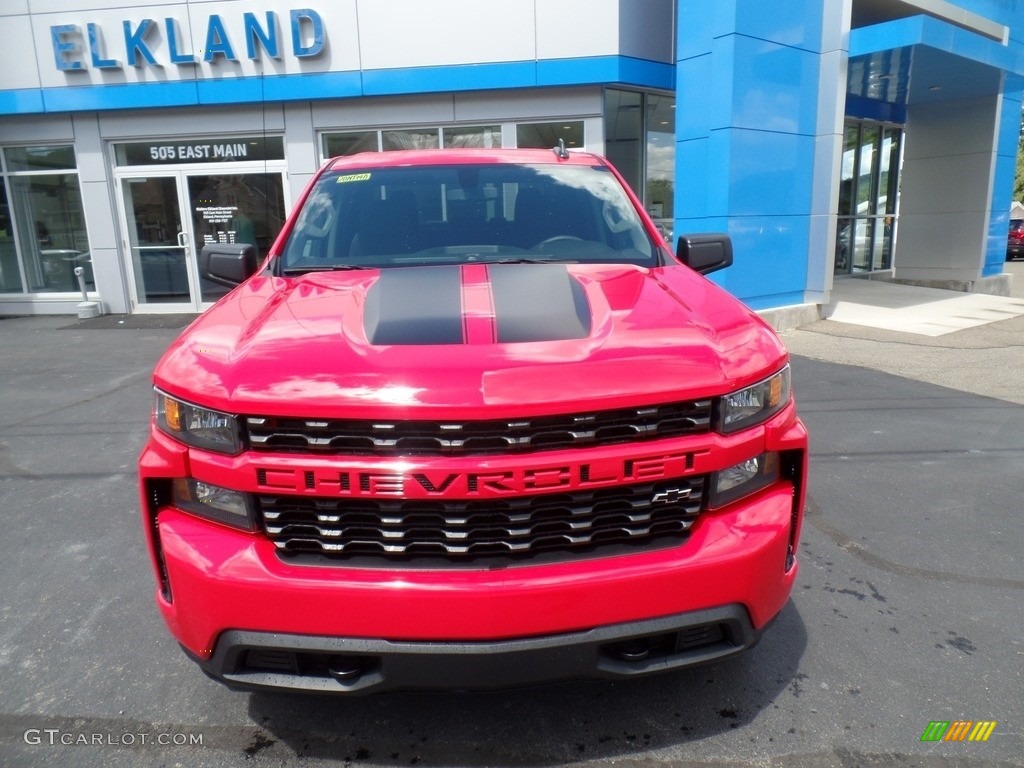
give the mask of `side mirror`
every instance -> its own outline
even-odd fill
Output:
[[[730,236],[723,234],[698,234],[681,236],[677,243],[676,255],[680,261],[701,274],[707,274],[731,266],[733,262],[733,251]]]
[[[258,269],[259,265],[255,247],[250,244],[211,243],[204,246],[200,252],[199,263],[200,273],[203,278],[220,285],[233,287],[243,282],[254,274]]]

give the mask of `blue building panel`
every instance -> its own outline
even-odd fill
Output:
[[[38,89],[19,89],[15,90],[0,90],[0,114],[29,114],[43,112],[44,106],[42,91]]]
[[[198,81],[196,87],[199,103],[205,105],[259,103],[263,98],[262,78],[223,78],[222,79]]]
[[[1004,154],[997,155],[994,173],[993,188],[995,193],[993,197],[993,208],[990,213],[988,234],[982,276],[991,276],[1000,274],[1004,271],[1009,220],[1009,210],[1016,173],[1016,153],[1008,155]],[[1011,101],[1010,104],[1016,106],[1016,115],[1010,108],[1011,117],[1015,117],[1016,132],[1019,137],[1020,125],[1020,103]],[[1004,119],[1007,105],[1004,102]]]
[[[728,231],[733,241],[734,255],[734,267],[711,275],[712,279],[735,295],[740,296],[752,309],[764,309],[803,302],[807,277],[807,254],[810,247],[807,217],[802,216],[758,216],[754,217],[730,217]]]
[[[695,230],[687,228],[687,222],[704,220],[714,216],[710,203],[709,182],[712,177],[709,171],[709,146],[711,142],[710,135],[676,142],[676,169],[675,190],[676,232]],[[725,217],[725,211],[720,208],[719,215]],[[700,231],[707,231],[702,226]]]
[[[86,86],[44,89],[40,91],[44,112],[97,111],[198,105],[197,81],[179,81],[165,83],[108,85],[100,86]]]
[[[1003,99],[991,181],[993,208],[981,275],[999,274],[1005,257],[1006,210],[1012,187],[1020,127],[1020,98],[1024,85],[1024,3],[1019,0],[963,0],[905,17],[908,6],[892,3],[893,20],[844,32],[841,14],[848,4],[813,0],[745,0],[716,4],[679,0],[677,23],[677,80],[676,231],[718,220],[733,237],[737,256],[734,266],[713,278],[756,308],[775,306],[828,292],[836,212],[835,162],[842,147],[842,116],[883,123],[906,124],[911,106],[937,102],[974,104],[971,120],[985,121],[986,99]],[[835,70],[835,54],[842,55],[849,91],[830,95],[822,83]],[[952,271],[979,263],[968,255]],[[1004,45],[999,24],[1009,25],[1009,41]]]
[[[708,108],[708,92],[714,89],[714,70],[712,66],[712,55],[707,53],[681,60],[676,65],[676,75],[680,86],[676,93],[676,139],[681,142],[705,138],[709,135],[712,127],[712,110]],[[685,167],[677,164],[677,168]]]
[[[889,50],[915,46],[922,46],[945,52],[967,60],[973,61],[1016,74],[1024,74],[1024,54],[1018,45],[1009,46],[946,22],[925,16],[912,16],[851,31],[849,55],[853,59]]]
[[[679,58],[677,62],[677,92],[679,141],[676,160],[676,232],[720,222],[733,239],[736,257],[733,265],[712,278],[756,309],[804,302],[809,272],[811,213],[814,209],[816,144],[819,118],[818,88],[822,72],[821,40],[825,39],[823,4],[817,0],[747,2],[707,4],[681,0],[678,20]]]
[[[676,77],[674,66],[668,64],[625,56],[600,56],[591,57],[541,60],[537,62],[537,85],[543,87],[588,84],[614,84],[664,90],[674,90]]]
[[[845,115],[850,118],[899,124],[906,124],[907,115],[905,104],[894,103],[847,94]]]
[[[677,17],[685,20],[685,25],[681,26],[677,38],[677,58],[683,59],[701,54],[707,39],[722,38],[735,34],[769,41],[781,45],[818,53],[822,51],[824,24],[837,25],[834,18],[824,19],[828,3],[803,0],[788,2],[775,2],[771,0],[736,0],[730,2],[708,2],[704,0],[679,0]]]
[[[795,0],[791,2],[770,3],[769,13],[763,0],[738,0],[731,3],[715,3],[727,14],[732,16],[732,25],[738,34],[760,38],[781,45],[817,53],[822,53],[823,30],[826,24],[835,25],[835,19],[824,19],[826,8],[838,10],[839,6],[822,1],[812,2]]]
[[[699,0],[679,0],[677,6],[677,15],[676,52],[677,64],[682,61],[707,54],[710,50],[711,42],[716,38],[730,33],[730,25],[720,17],[725,3],[711,3]]]
[[[361,72],[331,72],[329,73],[308,73],[297,77],[287,76],[269,76],[262,79],[263,96],[266,101],[287,101],[291,99],[320,99],[326,96],[330,98],[351,98],[361,95],[364,91]]]
[[[100,110],[226,104],[257,103],[265,100],[286,101],[350,98],[365,96],[408,95],[476,90],[502,90],[551,86],[568,86],[616,84],[648,89],[673,90],[675,82],[675,66],[623,56],[599,56],[566,59],[422,67],[283,75],[228,77],[213,79],[0,91],[0,113],[26,114],[53,111]]]
[[[735,79],[732,88],[721,92],[729,97],[730,126],[737,128],[814,135],[817,119],[817,100],[814,95],[818,88],[820,58],[818,54],[757,38],[735,35],[717,42],[727,49],[726,56],[731,63],[730,70],[743,76]]]
[[[744,129],[720,133],[721,139],[730,143],[726,149],[731,159],[729,172],[709,181],[723,188],[726,195],[726,209],[731,217],[786,216],[806,216],[810,213],[815,152],[815,136]]]
[[[703,147],[705,173],[704,180],[691,176],[703,196],[699,210],[706,216],[725,216],[732,217],[801,215],[810,211],[815,143],[815,137],[764,131],[733,129],[712,131]],[[723,156],[730,159],[727,167],[713,165]],[[692,215],[696,214],[677,200],[677,209]]]

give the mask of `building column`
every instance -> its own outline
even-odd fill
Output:
[[[967,288],[983,275],[988,249],[990,211],[993,207],[997,136],[1000,119],[1000,96],[993,95],[967,99],[912,104],[908,107],[903,171],[901,181],[899,230],[894,258],[894,279],[960,289]],[[999,273],[1005,256],[1005,224],[1001,248],[997,248]],[[1008,210],[1003,213],[1004,222],[1008,217]],[[1003,192],[998,199],[1009,197]]]
[[[120,259],[118,226],[116,214],[116,198],[100,131],[98,116],[94,113],[77,113],[72,115],[75,135],[75,149],[84,216],[87,225],[92,266],[96,289],[100,296],[104,314],[122,314],[130,311],[128,300],[130,287],[125,284],[126,273]]]
[[[733,237],[735,266],[714,275],[715,280],[756,309],[806,303],[826,303],[832,283],[839,171],[842,145],[851,0],[762,0],[757,3],[714,3],[680,0],[677,21],[677,93],[676,232],[725,231]]]

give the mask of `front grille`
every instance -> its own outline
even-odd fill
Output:
[[[283,555],[315,554],[335,559],[369,556],[398,561],[422,558],[441,558],[450,562],[492,557],[528,558],[543,553],[561,553],[568,556],[629,545],[636,546],[666,539],[675,544],[685,540],[703,505],[705,475],[666,481],[572,492],[522,496],[506,499],[428,501],[332,498],[277,495],[258,496],[264,531]]]
[[[386,456],[409,455],[473,455],[521,452],[607,445],[705,433],[710,430],[712,404],[710,399],[652,406],[510,420],[460,421],[403,421],[250,417],[245,420],[251,449],[267,451]]]

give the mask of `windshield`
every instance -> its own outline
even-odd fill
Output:
[[[658,264],[658,252],[615,176],[604,166],[478,164],[464,165],[393,167],[329,173],[321,177],[308,197],[285,246],[279,267],[282,274],[299,274],[308,271],[443,264],[528,262],[629,263],[650,267]]]

